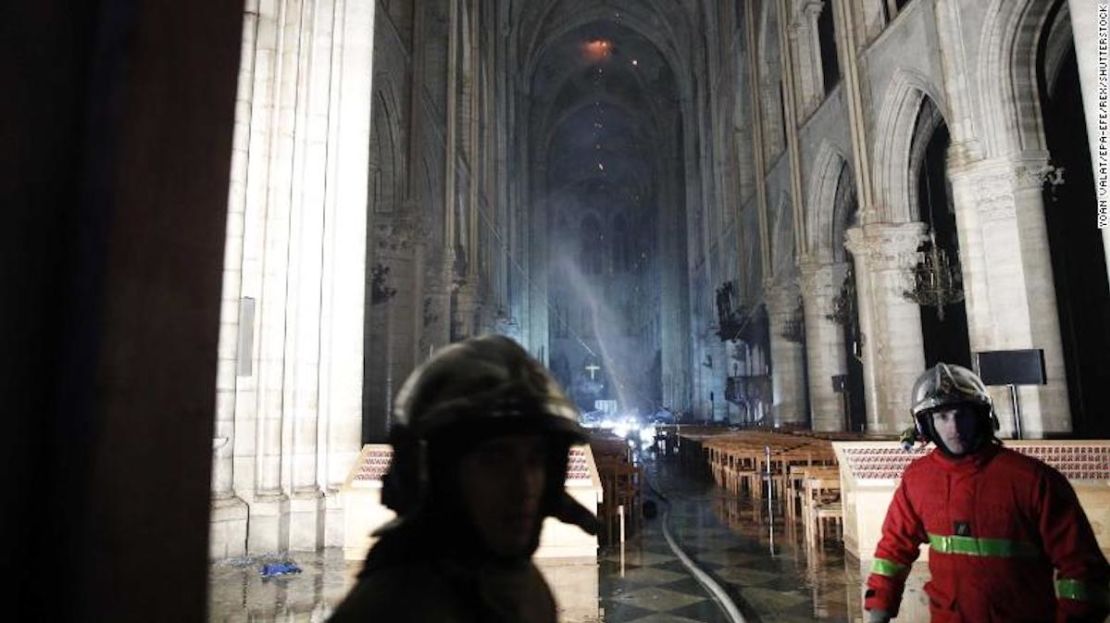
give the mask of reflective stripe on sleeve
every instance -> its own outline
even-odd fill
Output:
[[[871,571],[872,573],[889,577],[895,577],[902,574],[907,569],[906,565],[900,564],[886,559],[876,558],[873,562]]]
[[[929,534],[929,540],[932,550],[940,553],[997,557],[1035,557],[1040,555],[1040,549],[1031,543],[1015,541],[1006,539],[980,538],[960,536],[945,536]]]
[[[1110,597],[1107,587],[1092,585],[1079,580],[1062,578],[1056,581],[1056,589],[1058,597],[1079,601],[1090,602],[1106,605],[1110,605]]]

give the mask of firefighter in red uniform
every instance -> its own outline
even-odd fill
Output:
[[[905,471],[887,514],[864,596],[869,623],[885,623],[897,615],[906,578],[923,542],[930,544],[929,566],[932,580],[925,585],[933,623],[1035,622],[1040,623],[1104,622],[1109,611],[1107,600],[1110,568],[1070,484],[1058,471],[1040,461],[1002,447],[994,433],[999,424],[984,384],[974,373],[960,366],[940,363],[920,376],[914,385],[912,412],[918,436],[935,444],[938,450],[913,462]]]

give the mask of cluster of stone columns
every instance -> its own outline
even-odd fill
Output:
[[[854,255],[860,326],[863,343],[863,363],[868,432],[893,433],[911,424],[908,409],[913,382],[924,369],[924,355],[919,304],[903,297],[909,283],[908,278],[917,262],[917,250],[924,239],[925,224],[918,222],[896,224],[873,223],[851,228],[847,232],[846,248]]]
[[[982,159],[973,161],[951,160],[949,174],[957,207],[956,214],[963,265],[965,297],[971,352],[1037,348],[1044,351],[1046,385],[1018,387],[1023,435],[1036,438],[1048,433],[1070,433],[1071,425],[1055,291],[1043,205],[1042,185],[1048,169],[1046,154],[1035,154],[1027,158]],[[1002,434],[1009,436],[1014,432],[1010,392],[1001,387],[990,389],[1003,426]]]
[[[1043,351],[1047,384],[1038,386],[1018,386],[1024,436],[1035,437],[1072,431],[1053,275],[1046,228],[1042,191],[1045,177],[1050,171],[1047,153],[1030,146],[1039,139],[1021,135],[1025,119],[998,126],[979,114],[971,94],[960,25],[965,7],[955,0],[944,0],[936,6],[941,59],[951,82],[947,115],[952,137],[947,163],[955,208],[971,352],[1036,348]],[[989,388],[1001,420],[1003,437],[1013,435],[1013,411],[1007,389]],[[1002,97],[1037,98],[1032,85],[1023,88],[986,89],[984,111],[1003,108],[1004,101],[989,101],[991,93],[1002,92]],[[1007,80],[1010,67],[993,67],[981,62],[978,70],[1001,74],[980,76],[981,85]],[[1088,42],[1079,35],[1074,40],[1080,60]],[[1080,75],[1090,75],[1096,66],[1080,63]],[[1021,40],[1027,26],[1023,24],[1012,37]],[[1089,118],[1095,102],[1084,97]],[[1038,119],[1035,130],[1024,128],[1025,132],[1044,132]]]
[[[218,366],[216,427],[214,447],[211,555],[217,557],[290,550],[309,550],[342,543],[342,511],[336,494],[359,450],[361,421],[367,184],[370,117],[373,5],[342,0],[250,0],[246,5],[232,164]]]

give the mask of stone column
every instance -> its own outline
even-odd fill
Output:
[[[346,0],[320,0],[309,6],[300,1],[247,1],[229,210],[221,332],[214,491],[212,556],[222,557],[246,553],[313,550],[325,544],[329,516],[332,525],[330,545],[341,545],[342,510],[335,495],[357,455],[360,442],[363,315],[373,6],[348,6]],[[228,485],[250,510],[228,502]],[[242,525],[241,535],[231,529],[235,521]]]
[[[821,263],[804,260],[800,265],[799,283],[804,303],[804,308],[810,406],[811,428],[817,431],[841,431],[845,429],[845,418],[842,396],[834,391],[831,379],[834,375],[845,374],[845,345],[842,327],[826,317],[832,311],[833,301],[839,293],[848,269],[847,263]]]
[[[805,411],[805,347],[800,343],[792,342],[783,337],[786,323],[790,320],[802,321],[796,316],[801,301],[799,289],[794,283],[780,285],[766,284],[765,289],[768,317],[770,328],[770,339],[773,397],[772,411],[774,425],[804,426],[807,422],[807,415]]]
[[[818,29],[818,18],[826,3],[820,0],[801,0],[795,4],[795,11],[788,28],[790,39],[797,49],[796,60],[796,68],[800,93],[800,117],[806,117],[818,107],[824,98],[824,80]]]
[[[370,383],[368,405],[370,419],[366,427],[366,433],[370,438],[384,442],[391,424],[393,401],[402,384],[416,365],[416,352],[418,348],[417,328],[422,322],[423,294],[417,286],[417,260],[414,243],[424,235],[414,217],[395,214],[385,218],[379,218],[375,224],[375,257],[371,280],[371,352],[366,365],[370,368],[369,379]]]
[[[270,1],[260,5],[259,49],[265,47],[265,59],[260,57],[259,76],[268,80],[262,87],[269,99],[259,103],[270,106],[257,129],[265,135],[266,151],[255,153],[263,170],[266,187],[254,199],[262,221],[256,264],[249,268],[259,271],[249,291],[257,297],[259,314],[258,334],[257,398],[254,495],[250,502],[248,552],[271,552],[287,550],[289,531],[289,501],[285,484],[288,478],[288,468],[283,454],[287,424],[285,407],[288,387],[286,383],[287,325],[289,318],[289,263],[292,228],[295,170],[299,157],[297,114],[302,79],[301,42],[304,25],[301,0],[290,0],[284,11]]]
[[[1068,7],[1070,14],[1084,109],[1089,148],[1096,186],[1100,178],[1099,173],[1100,156],[1099,151],[1100,123],[1104,128],[1107,122],[1099,120],[1101,112],[1110,112],[1107,102],[1099,99],[1099,46],[1098,35],[1100,24],[1110,20],[1110,5],[1102,1],[1088,0],[1068,0]],[[1110,276],[1110,225],[1101,229],[1107,272]],[[1095,188],[1100,208],[1110,203],[1110,190]],[[1108,161],[1104,154],[1102,162]]]
[[[452,308],[452,339],[463,339],[474,336],[477,328],[476,319],[478,307],[477,286],[474,282],[478,277],[477,273],[473,272],[467,281],[457,285],[454,294],[454,304]]]
[[[367,288],[371,291],[368,296],[366,354],[366,394],[364,408],[365,414],[361,429],[362,438],[372,443],[386,443],[389,425],[391,400],[393,391],[389,377],[389,301],[395,293],[393,276],[385,270],[387,266],[376,257],[371,260],[367,278]],[[376,221],[375,230],[380,225]]]
[[[712,411],[711,418],[715,421],[729,422],[729,404],[725,396],[725,389],[729,372],[728,367],[728,355],[725,342],[714,335],[708,349],[713,361],[713,370],[707,370],[709,382],[707,386],[707,392],[713,392]]]
[[[291,447],[284,452],[290,472],[290,550],[313,551],[323,544],[324,510],[319,440],[321,389],[321,355],[323,331],[331,321],[323,314],[324,270],[324,250],[334,246],[328,238],[335,234],[329,227],[325,235],[326,214],[334,209],[335,194],[327,194],[327,177],[334,171],[334,163],[329,167],[328,157],[332,118],[332,57],[335,34],[331,28],[333,22],[311,28],[309,36],[302,40],[301,58],[306,68],[299,84],[295,122],[297,134],[294,163],[297,174],[292,181],[293,203],[288,278],[290,291],[287,305],[290,310],[288,328],[290,345],[286,353],[286,408],[289,418]],[[326,16],[334,11],[334,0],[318,0],[315,10]]]
[[[1047,385],[1018,387],[1024,436],[1038,439],[1046,433],[1066,433],[1072,430],[1054,284],[1044,214],[1042,191],[1045,176],[1050,172],[1045,153],[1006,158],[965,162],[950,160],[949,171],[956,211],[971,352],[1038,348],[1044,351]],[[996,387],[991,390],[1002,425],[1001,435],[1012,435],[1012,408],[1008,390]]]
[[[335,156],[328,158],[325,229],[323,253],[322,328],[320,362],[320,424],[326,444],[320,457],[325,485],[325,546],[336,547],[344,544],[343,511],[338,493],[360,452],[363,405],[365,311],[366,247],[369,220],[368,189],[374,19],[375,4],[335,0],[334,13],[342,17],[332,35],[331,58],[340,74],[331,76],[328,151]]]
[[[868,432],[893,433],[909,425],[908,407],[913,383],[924,369],[923,340],[920,321],[920,309],[917,304],[904,298],[903,293],[909,286],[910,273],[917,260],[916,250],[924,238],[925,224],[917,222],[895,224],[873,223],[848,229],[846,247],[854,255],[861,329],[863,333],[863,358]]]

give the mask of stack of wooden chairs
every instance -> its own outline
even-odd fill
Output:
[[[642,488],[643,482],[642,469],[633,463],[631,449],[624,438],[595,433],[589,441],[603,489],[603,499],[598,508],[598,514],[603,526],[604,544],[610,544],[620,541],[620,509],[623,507],[626,536],[636,533],[642,528]]]

